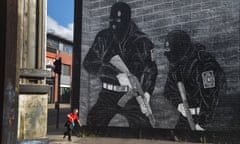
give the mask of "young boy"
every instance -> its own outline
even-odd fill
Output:
[[[77,108],[73,109],[73,112],[72,112],[67,115],[68,119],[65,125],[67,127],[67,131],[64,133],[64,137],[63,138],[67,137],[65,136],[68,135],[68,140],[71,141],[72,130],[75,125],[75,121],[76,121],[78,122],[80,127],[82,126],[82,125],[77,114],[78,114],[78,109]]]

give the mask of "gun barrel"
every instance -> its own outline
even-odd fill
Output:
[[[183,83],[181,82],[179,82],[177,83],[180,94],[183,104],[185,112],[187,116],[187,119],[189,123],[191,130],[195,130],[195,124],[189,108],[188,102],[187,100],[185,88]]]

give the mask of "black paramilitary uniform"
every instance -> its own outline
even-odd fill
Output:
[[[113,37],[113,34],[110,28],[100,31],[97,35],[93,44],[85,58],[83,64],[86,70],[91,74],[98,75],[103,83],[107,83],[115,85],[120,85],[116,76],[121,72],[112,65],[109,62],[114,55],[119,55],[126,65],[131,73],[137,77],[142,84],[143,91],[151,94],[154,89],[157,72],[157,68],[155,63],[152,59],[152,55],[153,45],[151,41],[146,37],[144,33],[140,32],[135,24],[131,20],[129,27],[125,36],[121,42],[117,42]],[[119,107],[117,104],[118,100],[127,92],[121,92],[111,91],[103,88],[99,94],[99,98],[96,103],[90,111],[87,120],[87,124],[91,126],[107,126],[109,122],[116,113],[120,114],[124,116],[128,121],[130,127],[151,127],[148,119],[145,115],[141,113],[139,105],[135,98],[130,99],[124,108]]]
[[[222,69],[216,61],[214,57],[204,50],[203,46],[199,44],[195,44],[195,46],[189,50],[182,60],[177,63],[171,67],[168,74],[167,81],[165,87],[164,96],[171,101],[176,108],[178,107],[178,104],[182,103],[181,97],[177,85],[177,81],[182,81],[184,85],[186,90],[186,94],[190,109],[191,108],[195,108],[200,107],[200,113],[193,116],[194,121],[202,127],[206,129],[213,118],[213,116],[216,108],[218,104],[219,97],[224,94],[225,75]],[[186,118],[185,119],[181,114],[179,122],[176,126],[176,128],[186,128],[186,127],[190,128]]]

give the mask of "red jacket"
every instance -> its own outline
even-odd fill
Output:
[[[70,123],[74,121],[79,119],[78,115],[77,115],[72,112],[67,115],[68,119],[68,123],[69,121]]]

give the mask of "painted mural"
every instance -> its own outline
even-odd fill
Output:
[[[89,126],[98,126],[142,128],[157,128],[197,130],[201,131],[210,130],[239,129],[240,127],[239,121],[240,93],[236,88],[230,92],[228,83],[230,78],[225,65],[223,67],[221,60],[218,56],[216,50],[211,50],[217,46],[208,47],[211,40],[205,39],[196,39],[197,36],[192,37],[193,27],[174,26],[167,30],[164,34],[156,33],[153,35],[160,35],[157,40],[151,35],[145,33],[139,24],[133,17],[134,12],[128,2],[123,2],[119,1],[112,4],[109,10],[107,26],[96,33],[92,42],[84,50],[82,65],[83,68],[81,85],[84,85],[80,97],[80,116],[85,124]],[[236,75],[239,82],[239,66]],[[218,46],[222,45],[214,43]],[[239,63],[239,58],[236,62]]]
[[[131,11],[129,6],[126,3],[120,2],[112,6],[110,17],[110,24],[109,28],[99,32],[97,35],[93,44],[85,58],[83,63],[84,67],[89,73],[97,75],[100,77],[102,84],[102,89],[99,95],[99,99],[88,114],[87,125],[100,126],[107,126],[115,114],[120,114],[126,118],[130,127],[149,127],[154,126],[154,121],[150,106],[147,107],[150,96],[152,94],[155,84],[157,73],[157,67],[152,57],[153,45],[143,32],[141,32],[133,21],[131,21]],[[141,86],[137,88],[137,82]]]
[[[170,66],[167,79],[165,86],[164,95],[174,106],[180,113],[179,120],[175,128],[184,128],[188,127],[193,130],[203,130],[208,128],[214,116],[216,108],[218,105],[219,99],[225,92],[224,86],[226,81],[225,74],[220,66],[212,55],[205,51],[206,48],[202,45],[197,43],[196,44],[192,43],[190,37],[186,32],[180,30],[176,30],[170,32],[167,36],[165,42],[165,50],[164,54],[167,58],[169,60]]]

